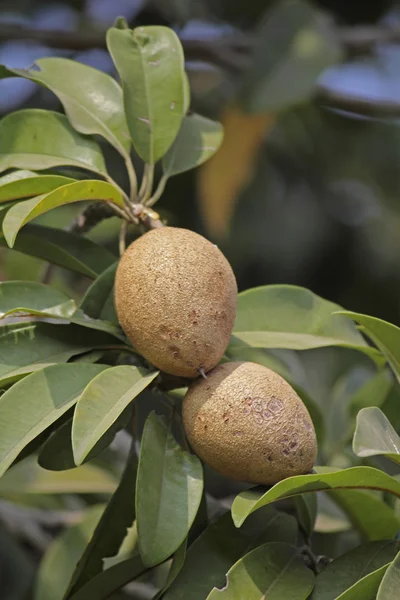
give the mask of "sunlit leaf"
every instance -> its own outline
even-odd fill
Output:
[[[356,454],[361,457],[380,455],[385,455],[389,458],[400,464],[400,438],[383,412],[377,407],[363,408],[358,414],[357,419],[357,424],[353,440],[353,449]]]
[[[6,281],[0,283],[0,326],[2,317],[17,312],[27,312],[32,311],[32,314],[43,313],[60,317],[65,318],[73,314],[76,309],[75,303],[65,294],[46,285],[37,282],[25,281]]]
[[[64,185],[75,182],[75,180],[71,178],[55,175],[37,175],[33,172],[31,177],[22,177],[3,184],[2,179],[4,178],[0,178],[0,203],[6,202],[11,200],[15,200],[32,197],[41,194],[48,193]],[[19,173],[24,173],[24,171],[20,171]]]

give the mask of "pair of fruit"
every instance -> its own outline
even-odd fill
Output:
[[[180,228],[165,227],[148,232],[130,245],[122,257],[117,270],[115,289],[116,310],[122,327],[135,348],[151,363],[166,373],[194,379],[183,401],[183,422],[190,444],[203,461],[225,476],[254,483],[272,484],[288,476],[309,472],[316,457],[316,436],[311,419],[303,403],[288,383],[270,369],[250,362],[231,362],[218,365],[228,345],[236,314],[237,284],[229,263],[217,247],[196,233]]]

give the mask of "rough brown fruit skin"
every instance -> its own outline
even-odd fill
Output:
[[[229,263],[219,249],[203,237],[191,231],[179,228],[163,227],[148,232],[132,243],[123,254],[116,273],[115,290],[115,301],[118,318],[124,331],[138,351],[151,363],[166,373],[189,378],[198,377],[200,367],[206,372],[213,368],[221,359],[228,344],[236,315],[237,287],[235,277]]]
[[[276,373],[266,367],[250,362],[230,362],[218,366],[203,379],[192,383],[183,401],[183,422],[188,439],[194,450],[205,463],[229,478],[260,484],[273,484],[289,476],[307,473],[313,468],[317,453],[317,441],[312,421],[304,404],[288,383]]]

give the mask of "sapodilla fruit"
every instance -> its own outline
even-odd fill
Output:
[[[124,331],[136,349],[151,363],[166,373],[189,378],[197,378],[202,368],[205,373],[219,363],[229,342],[236,314],[237,288],[235,277],[229,263],[219,249],[200,235],[185,229],[169,227],[163,227],[148,232],[133,242],[123,254],[117,270],[115,284],[115,302],[118,318]]]
[[[312,421],[306,407],[291,386],[280,376],[266,367],[250,362],[230,362],[220,365],[207,374],[207,378],[195,381],[191,384],[183,402],[183,423],[189,441],[193,449],[204,462],[221,474],[230,478],[258,484],[273,484],[287,477],[309,472],[313,467],[317,453],[316,437]]]

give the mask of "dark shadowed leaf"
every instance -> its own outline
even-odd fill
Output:
[[[175,141],[162,160],[164,174],[168,177],[187,171],[200,165],[210,158],[218,149],[222,143],[223,135],[223,129],[221,124],[196,114],[185,117]]]
[[[114,323],[118,323],[114,303],[114,285],[115,275],[118,263],[111,265],[96,279],[88,289],[81,303],[80,307],[86,315],[92,318],[105,320]]]
[[[310,493],[310,494],[296,496],[294,500],[297,514],[297,518],[300,525],[307,537],[310,537],[314,529],[316,519],[317,515],[317,494]]]
[[[167,423],[153,412],[147,418],[143,431],[136,492],[136,511],[140,552],[144,563],[149,566],[159,564],[174,553],[186,537],[198,511],[203,491],[203,477],[202,466],[198,458],[183,450],[175,440]]]
[[[94,378],[86,388],[79,400],[74,413],[72,432],[72,441],[75,463],[80,465],[98,441],[116,421],[132,400],[150,384],[158,374],[157,370],[151,373],[133,366],[122,365],[109,368],[106,377],[101,376]]]
[[[400,482],[379,470],[371,467],[356,467],[340,470],[335,470],[325,467],[316,467],[318,474],[308,475],[302,475],[290,477],[276,484],[266,492],[261,488],[253,488],[239,494],[235,499],[232,506],[232,516],[236,526],[240,527],[247,517],[254,511],[277,500],[294,496],[303,493],[317,491],[324,491],[332,489],[355,489],[360,488],[380,490],[400,497]]]
[[[390,565],[384,575],[378,590],[377,600],[391,600],[398,596],[400,587],[400,551],[396,557]]]
[[[19,203],[9,210],[6,215],[3,222],[3,232],[9,246],[12,247],[19,230],[30,221],[46,212],[58,207],[71,203],[87,200],[94,200],[111,202],[123,208],[124,202],[121,194],[114,186],[109,183],[97,180],[83,180],[62,186],[53,191]]]
[[[397,552],[396,542],[384,540],[372,542],[359,546],[336,559],[332,562],[317,576],[313,593],[311,597],[314,600],[336,600],[361,579],[386,565],[393,559]],[[364,596],[359,596],[360,600],[364,600]]]
[[[103,365],[77,364],[64,364],[51,366],[30,375],[17,383],[0,397],[0,474],[4,473],[27,444],[53,423],[75,404],[78,398],[90,380],[107,367]]]
[[[226,600],[239,600],[243,598],[247,600],[280,600],[287,598],[293,600],[304,600],[309,596],[314,584],[314,573],[306,567],[300,556],[298,548],[285,544],[273,542],[261,546],[253,550],[242,558],[228,571],[226,585],[223,589],[215,589],[207,596],[207,600],[215,600],[219,598]]]
[[[74,571],[68,586],[68,590],[65,595],[65,600],[73,595],[103,570],[103,559],[117,554],[128,528],[132,525],[135,517],[135,490],[137,467],[137,457],[133,446],[118,487],[111,498],[96,528],[92,537]]]
[[[32,80],[49,88],[59,99],[62,103],[68,118],[74,128],[82,134],[97,134],[102,136],[122,154],[128,152],[130,144],[129,135],[124,113],[121,88],[114,78],[103,72],[76,61],[57,57],[43,58],[35,61],[38,69],[27,70],[21,69],[12,69],[15,74]]]
[[[51,192],[61,186],[74,182],[75,180],[71,178],[55,175],[37,175],[32,172],[32,176],[26,177],[22,177],[16,180],[10,181],[7,183],[3,183],[0,177],[0,203],[6,202],[12,200],[17,200]],[[20,171],[20,173],[24,173],[24,171]]]
[[[178,575],[182,569],[185,562],[187,546],[187,538],[184,541],[174,554],[172,559],[172,563],[168,575],[167,580],[165,584],[161,590],[156,594],[153,600],[159,600],[171,586],[176,579]]]
[[[341,346],[359,350],[378,360],[380,355],[374,349],[369,347],[364,339],[350,320],[334,313],[338,311],[338,305],[323,299],[304,288],[288,285],[269,285],[239,293],[236,320],[234,328],[234,339],[230,342],[234,346],[243,343],[252,346],[270,348],[283,348],[297,350],[302,350],[330,346]]]
[[[24,254],[34,256],[91,278],[95,278],[114,262],[116,257],[107,249],[84,237],[70,232],[38,225],[29,224],[20,232],[14,245],[14,249]],[[0,231],[0,246],[7,246],[4,237]]]
[[[76,132],[69,123],[67,118],[59,113],[38,109],[25,109],[9,114],[0,121],[0,172],[12,168],[41,170],[63,165],[78,167],[101,174],[106,173],[106,168],[100,148],[96,142]]]
[[[362,578],[344,592],[337,597],[337,600],[376,600],[376,595],[381,581],[390,563],[370,573]]]
[[[377,407],[363,408],[358,414],[356,429],[354,434],[353,443],[353,450],[355,454],[361,457],[380,455],[384,455],[396,462],[400,464],[400,438],[383,412]]]
[[[80,557],[91,537],[104,509],[104,506],[96,506],[86,510],[81,521],[63,531],[49,546],[43,558],[38,571],[35,587],[34,600],[61,600],[73,570],[74,566]]]
[[[111,28],[107,33],[107,45],[122,81],[125,112],[132,141],[136,151],[145,162],[153,164],[165,155],[179,131],[184,114],[185,102],[184,61],[182,47],[178,37],[172,29],[159,26],[137,27],[136,30]]]
[[[384,355],[391,366],[399,382],[400,382],[400,328],[392,324],[375,317],[347,311],[341,311],[341,314],[351,318],[361,325],[361,331],[371,338]]]

